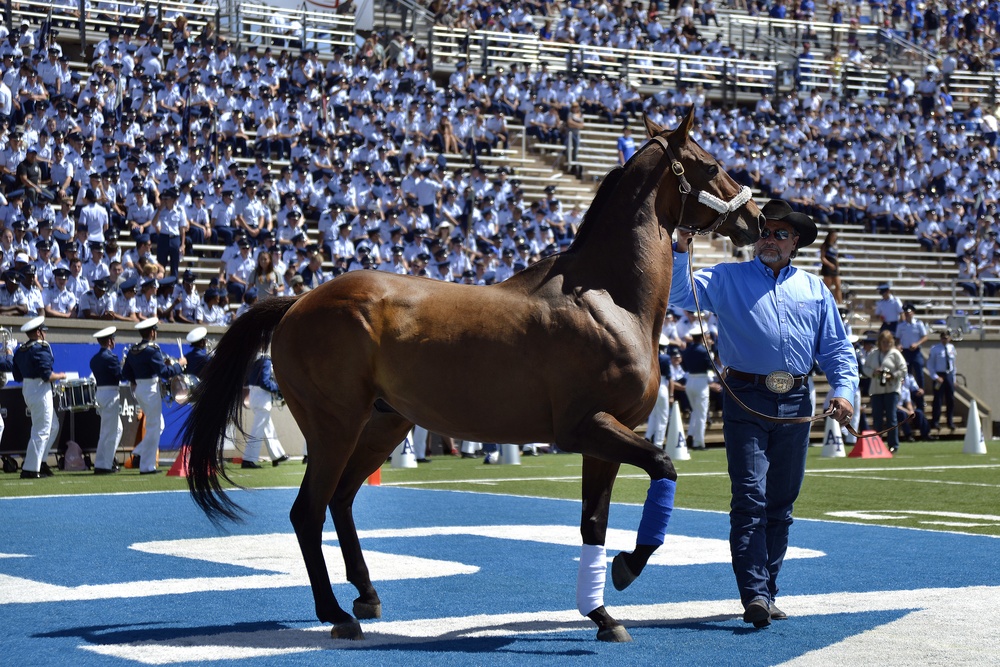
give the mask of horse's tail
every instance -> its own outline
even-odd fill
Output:
[[[236,486],[225,472],[223,454],[228,423],[240,423],[243,404],[243,389],[249,368],[259,352],[269,341],[274,329],[298,297],[269,298],[257,304],[235,320],[220,340],[210,361],[203,370],[201,379],[191,396],[192,407],[183,427],[182,442],[187,443],[190,449],[187,476],[188,486],[196,504],[214,521],[224,518],[235,521],[240,519],[241,507],[225,495],[219,477]]]

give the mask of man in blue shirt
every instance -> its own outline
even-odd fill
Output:
[[[761,414],[784,418],[811,417],[813,409],[807,377],[817,361],[830,382],[830,415],[841,424],[849,424],[854,410],[852,403],[859,382],[857,360],[832,296],[820,279],[791,265],[799,249],[814,242],[817,232],[811,217],[795,212],[783,200],[772,200],[762,209],[767,223],[755,245],[756,259],[742,263],[724,263],[694,273],[699,305],[718,317],[718,350],[732,394],[724,398],[724,433],[732,488],[730,541],[734,571],[745,612],[743,620],[759,628],[787,616],[773,604],[778,590],[776,581],[787,547],[792,508],[803,481],[811,424],[777,424],[748,412],[735,399]],[[697,310],[688,267],[690,234],[680,234],[675,247],[670,304],[687,310]]]
[[[627,124],[623,130],[623,135],[617,141],[617,145],[619,160],[619,165],[624,165],[636,151],[635,139],[631,135],[631,129]]]

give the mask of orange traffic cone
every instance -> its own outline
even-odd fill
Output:
[[[369,485],[378,486],[381,484],[381,465],[369,476],[367,481]]]
[[[861,458],[892,458],[892,454],[885,445],[881,437],[874,431],[863,431],[861,436],[848,456],[848,457]]]
[[[167,474],[167,476],[175,476],[184,478],[188,477],[188,473],[189,446],[183,444],[174,462]]]

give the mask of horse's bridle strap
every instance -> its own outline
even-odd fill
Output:
[[[670,162],[671,172],[678,178],[678,189],[680,193],[681,203],[676,229],[701,235],[709,234],[717,230],[726,220],[729,214],[734,212],[749,202],[752,197],[752,192],[749,187],[743,186],[734,198],[728,202],[708,192],[701,190],[694,190],[686,177],[684,166],[676,156],[665,137],[659,135],[655,135],[651,138],[662,146]],[[693,228],[683,224],[684,212],[688,195],[696,195],[697,202],[714,210],[719,214],[714,222],[703,228]]]

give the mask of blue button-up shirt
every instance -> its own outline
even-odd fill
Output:
[[[783,370],[797,376],[809,373],[816,360],[831,384],[831,397],[847,399],[852,404],[859,383],[857,359],[831,294],[819,278],[789,265],[775,277],[773,271],[757,258],[749,262],[721,264],[697,271],[695,277],[701,307],[716,314],[718,321],[718,352],[723,365],[743,372],[765,375],[776,370]],[[688,273],[689,254],[675,252],[670,304],[688,310],[697,309]]]
[[[904,320],[899,321],[895,334],[903,350],[908,350],[910,346],[922,340],[928,333],[926,326],[921,320],[915,318],[909,323]]]

